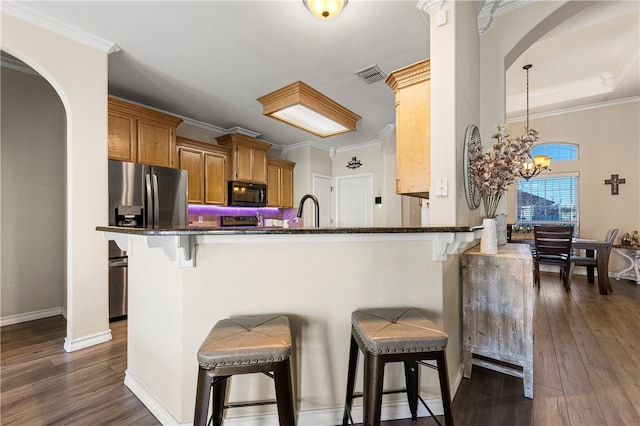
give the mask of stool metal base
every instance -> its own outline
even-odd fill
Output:
[[[350,350],[345,408],[342,425],[347,426],[349,422],[353,423],[351,417],[351,411],[354,394],[354,390],[357,362],[360,349],[364,356],[363,419],[363,426],[380,426],[382,395],[386,393],[383,388],[384,368],[386,363],[395,362],[403,362],[405,371],[406,392],[412,419],[417,420],[417,409],[418,397],[424,405],[424,401],[419,396],[419,389],[418,362],[426,360],[436,360],[445,417],[445,425],[453,426],[453,419],[451,407],[451,399],[447,372],[445,351],[410,352],[398,353],[374,354],[368,352],[357,333],[352,330]],[[428,411],[433,414],[427,407]]]
[[[282,361],[243,366],[218,367],[209,369],[200,367],[198,375],[194,425],[201,426],[207,425],[207,417],[210,401],[212,401],[212,426],[222,426],[224,408],[233,408],[237,406],[251,406],[264,405],[273,401],[248,402],[236,405],[235,404],[225,405],[225,398],[228,380],[233,375],[239,374],[264,373],[270,376],[269,372],[273,372],[273,377],[275,384],[277,409],[280,426],[296,426],[290,359],[288,358]]]

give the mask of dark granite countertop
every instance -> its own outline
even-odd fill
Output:
[[[168,236],[177,235],[272,235],[295,234],[374,234],[387,233],[392,234],[405,233],[447,233],[472,232],[482,228],[482,226],[443,226],[421,227],[371,227],[341,228],[310,228],[306,227],[298,228],[272,228],[236,227],[238,228],[202,227],[174,228],[136,228],[105,226],[97,226],[96,231],[119,233],[136,235],[159,236],[164,235]]]

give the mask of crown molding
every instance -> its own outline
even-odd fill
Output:
[[[206,123],[200,121],[185,117],[181,117],[183,121],[183,124],[193,127],[199,128],[213,133],[217,136],[223,135],[231,132],[225,129]]]
[[[424,12],[428,14],[432,14],[434,12],[438,10],[445,4],[446,0],[420,0],[417,5],[417,8]]]
[[[254,138],[258,138],[261,134],[257,132],[237,126],[230,128],[226,129],[213,125],[189,118],[184,116],[176,115],[178,117],[182,118],[184,124],[187,125],[203,129],[218,135],[218,136],[228,134],[242,134],[242,135]]]
[[[257,132],[237,126],[226,129],[187,117],[183,116],[157,108],[153,107],[113,95],[108,95],[111,97],[135,105],[139,106],[181,119],[183,124],[203,129],[218,135],[218,136],[228,134],[241,134],[249,137],[258,138],[261,134]]]
[[[593,77],[586,79],[571,82],[530,92],[530,104],[531,108],[554,104],[565,101],[578,99],[611,93],[616,83],[616,77],[611,73],[605,72]],[[526,93],[507,97],[506,102],[506,111],[509,112],[522,110],[526,109]]]
[[[545,118],[595,109],[611,107],[631,103],[640,103],[640,96],[633,96],[625,98],[607,101],[567,108],[541,113],[534,114],[530,114],[529,119]],[[507,124],[519,122],[523,122],[526,120],[526,116],[520,116],[505,120]]]
[[[11,2],[2,2],[2,12],[29,23],[80,43],[99,50],[108,54],[118,53],[121,48],[114,43],[91,34],[33,10],[23,3]]]
[[[290,145],[279,145],[273,146],[285,152],[296,148],[305,147],[313,147],[329,153],[329,155],[333,158],[337,153],[344,152],[372,147],[379,147],[382,145],[382,141],[376,137],[374,140],[352,145],[341,147],[329,147],[323,146],[318,144],[313,141],[305,141]],[[386,129],[390,126],[386,126],[385,129]],[[391,125],[393,129],[394,126]]]
[[[395,145],[395,138],[391,138],[395,135],[396,124],[388,124],[380,131],[372,141],[340,148],[337,149],[338,152],[348,151],[354,149],[360,149],[372,147],[385,147],[392,143]]]
[[[330,152],[331,148],[328,148],[313,141],[307,140],[309,141],[304,141],[289,145],[274,145],[284,152],[286,152],[292,149],[299,148],[308,147],[312,147],[323,151]]]
[[[535,0],[475,0],[479,34],[481,35],[488,30],[493,22],[494,17],[511,11],[526,4]],[[437,11],[443,7],[448,0],[419,0],[417,8],[423,12],[423,16],[429,28],[429,15]]]
[[[224,129],[224,134],[241,134],[250,137],[257,138],[262,135],[261,134],[257,132],[237,126],[228,129]],[[209,125],[209,126],[214,127],[216,126],[213,126]]]
[[[336,153],[345,152],[362,149],[373,147],[380,147],[382,144],[381,140],[375,139],[374,140],[357,144],[341,147],[337,147],[335,150]]]

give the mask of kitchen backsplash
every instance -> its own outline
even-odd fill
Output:
[[[296,221],[297,209],[269,208],[251,208],[191,205],[188,210],[189,222],[189,227],[221,227],[221,216],[254,216],[261,215],[263,227],[281,227],[285,226],[292,227],[302,227],[304,224],[302,218]]]

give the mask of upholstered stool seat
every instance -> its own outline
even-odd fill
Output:
[[[450,393],[445,352],[449,336],[415,308],[379,308],[352,312],[351,321],[352,326],[347,387],[343,425],[353,424],[351,409],[354,396],[355,375],[359,350],[364,353],[363,426],[380,425],[382,396],[385,392],[383,388],[384,368],[387,362],[404,362],[407,398],[413,421],[417,419],[417,404],[418,398],[424,404],[419,392],[418,364],[437,369],[439,376],[445,421],[448,426],[453,424]],[[437,367],[423,361],[435,359]],[[430,414],[435,417],[429,408],[425,405]]]
[[[275,380],[277,410],[281,426],[295,426],[295,419],[290,362],[291,348],[291,335],[288,317],[281,315],[264,315],[260,316],[244,316],[221,320],[216,323],[202,344],[197,355],[199,368],[194,425],[206,425],[210,399],[212,402],[212,417],[214,426],[221,426],[224,408],[233,408],[233,404],[225,405],[225,396],[228,377],[238,374],[265,373]],[[264,404],[264,402],[253,403],[239,404],[243,406]]]

